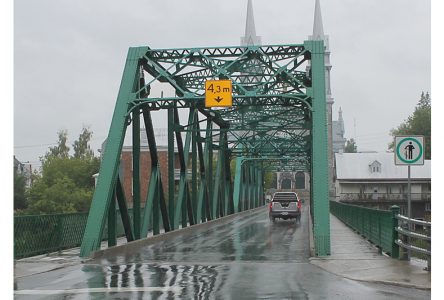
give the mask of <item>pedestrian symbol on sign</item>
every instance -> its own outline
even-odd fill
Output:
[[[405,146],[405,158],[409,160],[411,160],[413,156],[413,149],[415,149],[414,145],[413,147],[411,140],[407,146]]]
[[[395,165],[424,165],[424,136],[395,136]]]

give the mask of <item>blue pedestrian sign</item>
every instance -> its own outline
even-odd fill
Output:
[[[395,165],[424,165],[424,136],[395,136]]]

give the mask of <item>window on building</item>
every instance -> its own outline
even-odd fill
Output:
[[[297,172],[295,175],[295,188],[298,189],[305,189],[305,176],[304,172]]]
[[[426,212],[430,212],[431,210],[431,203],[429,202],[425,204],[425,210]]]
[[[375,160],[376,161],[374,161],[370,164],[369,165],[369,169],[371,173],[380,173],[381,171],[381,163]]]

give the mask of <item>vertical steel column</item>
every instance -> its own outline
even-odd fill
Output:
[[[205,204],[205,211],[207,220],[211,220],[215,217],[211,215],[211,205],[212,185],[212,176],[213,172],[212,165],[212,161],[213,157],[212,153],[212,123],[210,119],[208,119],[207,124],[205,140],[204,162],[205,164],[205,182],[206,186],[207,194],[204,200]]]
[[[80,257],[85,257],[90,255],[92,251],[99,249],[105,224],[114,190],[116,177],[127,124],[127,119],[126,114],[129,108],[129,104],[136,96],[134,92],[138,83],[138,74],[139,60],[147,51],[149,47],[138,47],[129,49],[115,108],[100,168],[98,179],[90,209],[80,252]]]
[[[168,110],[168,213],[170,217],[170,225],[172,230],[176,229],[177,224],[174,223],[174,215],[175,205],[174,201],[175,183],[174,172],[175,174],[175,164],[174,141],[174,107],[169,107]]]
[[[242,171],[243,157],[237,157],[236,160],[236,165],[234,181],[233,188],[233,199],[234,213],[236,213],[242,211],[243,209],[241,201],[242,195]]]
[[[263,181],[262,174],[262,167],[261,169],[258,165],[256,168],[256,206],[254,207],[258,207],[262,205],[263,205],[262,200]]]
[[[190,114],[193,114],[193,123],[191,127],[192,129],[192,147],[191,152],[192,150],[191,159],[192,177],[191,190],[192,188],[191,197],[191,202],[193,205],[193,218],[195,221],[195,225],[201,221],[197,217],[198,202],[197,195],[197,134],[196,132],[198,123],[197,116],[195,112],[195,108],[190,108]]]
[[[135,240],[140,239],[140,228],[141,224],[140,219],[141,214],[140,211],[140,109],[134,109],[132,113],[132,128],[133,134],[132,138],[133,144],[133,155],[132,159],[133,171],[133,230]]]
[[[305,41],[304,45],[311,53],[311,62],[312,88],[308,89],[308,93],[312,98],[312,106],[313,110],[312,117],[313,122],[312,127],[312,176],[313,188],[312,192],[313,198],[313,227],[314,234],[315,252],[317,256],[323,256],[330,255],[330,226],[329,203],[328,153],[328,146],[326,110],[325,77],[324,52],[324,45],[323,41]]]
[[[213,172],[214,174],[213,165],[213,144],[212,129],[211,131],[206,133],[206,135],[205,139],[207,140],[206,149],[208,157],[206,170],[207,169],[206,175],[207,177],[207,183],[210,197],[213,195],[213,187],[214,189],[213,180]],[[209,212],[208,217],[212,220],[217,218],[215,214],[211,213],[213,212],[213,203],[212,198],[207,198],[209,210]],[[211,126],[211,130],[212,128],[212,122],[210,118],[208,121]]]
[[[246,161],[244,164],[243,168],[243,181],[242,179],[243,199],[244,203],[243,209],[244,211],[250,209],[250,205],[249,188],[250,187],[249,180],[250,161]]]
[[[228,148],[228,143],[226,143],[225,146],[226,159],[225,160],[225,205],[224,212],[225,210],[225,215],[228,215],[234,213],[233,200],[233,193],[231,175],[230,163],[231,159],[230,151]],[[227,142],[227,134],[225,131],[225,139]]]
[[[256,169],[257,171],[256,162],[253,162],[251,168],[251,197],[252,201],[250,209],[251,208],[256,208],[257,206],[257,194],[256,192],[258,183],[257,182],[257,176]]]
[[[230,184],[230,176],[229,159],[228,138],[226,130],[221,130],[221,138],[224,142],[220,145],[222,152],[222,160],[221,164],[222,168],[222,178],[221,185],[222,183],[221,192],[221,216],[225,216],[229,214]]]
[[[220,189],[223,188],[222,183],[222,179],[223,177],[221,173],[222,173],[223,167],[223,154],[224,156],[223,150],[221,146],[224,142],[223,140],[223,136],[221,134],[220,138],[218,155],[215,175],[213,189],[212,206],[212,215],[214,219],[218,217],[219,215],[218,211],[220,199]]]
[[[114,194],[111,200],[109,209],[108,214],[108,247],[114,246],[117,244],[116,237],[116,207],[115,202],[116,204],[115,194]]]

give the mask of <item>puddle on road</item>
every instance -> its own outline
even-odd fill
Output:
[[[142,291],[139,289],[134,289],[134,295],[141,296],[141,293],[147,293],[152,297],[167,297],[182,298],[188,296],[197,296],[198,299],[207,299],[224,285],[225,278],[219,274],[229,272],[229,267],[225,265],[181,265],[159,264],[130,264],[126,265],[105,266],[93,265],[85,265],[81,270],[88,274],[88,287],[93,289],[96,288],[109,288],[111,293],[117,288],[121,288],[131,294],[131,288],[150,287],[156,287],[157,291]],[[169,289],[169,287],[175,287],[175,289]]]

